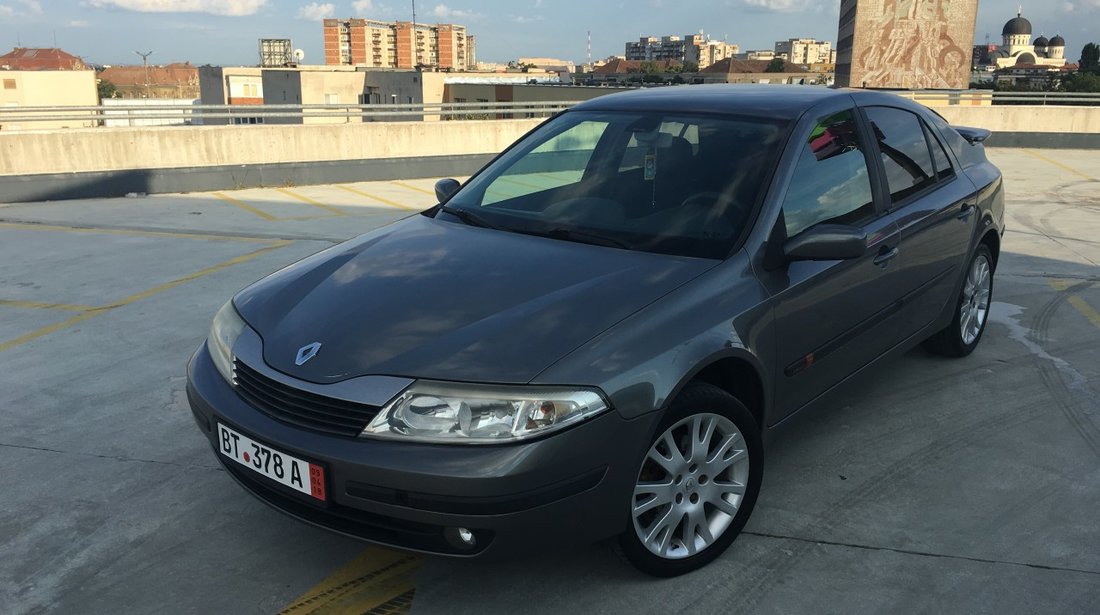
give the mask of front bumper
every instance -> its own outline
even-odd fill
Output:
[[[316,433],[276,421],[248,406],[217,371],[204,343],[188,365],[188,398],[196,421],[229,474],[262,501],[295,518],[358,539],[410,551],[462,557],[510,556],[530,549],[588,543],[618,534],[626,528],[631,497],[639,465],[657,419],[656,412],[628,422],[614,410],[563,432],[527,443],[482,446],[436,445],[349,438]],[[226,459],[217,452],[216,426],[218,422],[285,452],[325,466],[328,500],[322,503],[285,488]],[[474,547],[457,540],[457,528],[471,529],[475,537]]]

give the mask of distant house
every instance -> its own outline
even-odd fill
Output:
[[[118,98],[133,99],[147,98],[152,99],[194,99],[200,97],[199,70],[189,63],[175,63],[162,66],[113,66],[105,69],[99,75],[99,80],[109,82],[115,86]]]
[[[10,52],[0,56],[0,69],[26,71],[88,70],[89,68],[80,58],[57,48],[26,48],[16,47]]]

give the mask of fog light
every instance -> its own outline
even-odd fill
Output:
[[[466,550],[473,550],[477,545],[477,539],[473,531],[469,529],[460,527],[450,527],[445,532],[445,536],[448,542],[453,546],[459,549]]]

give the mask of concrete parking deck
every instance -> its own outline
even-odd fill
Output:
[[[869,374],[830,404],[795,423],[769,453],[764,488],[746,532],[723,557],[702,571],[676,580],[654,580],[632,571],[607,543],[495,565],[420,558],[365,546],[289,520],[247,495],[221,470],[191,418],[184,394],[184,363],[206,335],[211,316],[234,291],[287,263],[433,204],[431,179],[0,206],[0,535],[0,613],[305,613],[702,612],[889,612],[1092,613],[1100,602],[1100,161],[1087,151],[990,150],[1008,180],[1009,231],[998,276],[992,322],[979,352],[961,361],[942,360],[918,350]]]

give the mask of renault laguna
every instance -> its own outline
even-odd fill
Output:
[[[610,95],[583,103],[544,122],[463,184],[445,179],[436,184],[438,206],[299,261],[241,291],[222,307],[188,368],[188,395],[196,421],[230,475],[257,498],[295,518],[356,538],[404,550],[453,557],[507,557],[535,549],[616,537],[624,557],[647,574],[671,576],[697,569],[721,554],[745,527],[761,486],[766,446],[778,427],[869,367],[920,344],[945,357],[965,357],[977,347],[986,327],[1004,222],[1003,177],[984,155],[987,131],[954,127],[920,105],[883,93],[783,86],[684,86]]]

